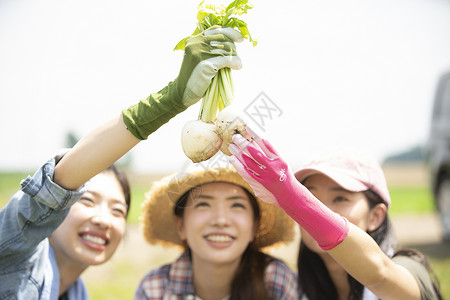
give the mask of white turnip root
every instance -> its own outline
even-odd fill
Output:
[[[202,97],[200,111],[198,119],[210,125],[197,125],[198,123],[187,123],[183,129],[182,136],[182,145],[184,153],[194,162],[199,162],[211,158],[220,149],[225,155],[231,155],[228,149],[229,144],[231,143],[233,134],[240,133],[245,136],[246,135],[245,124],[239,114],[233,115],[228,113],[228,107],[232,103],[234,96],[234,91],[230,67],[224,67],[219,69],[217,73],[213,78],[210,85]],[[246,22],[238,18],[253,7],[247,0],[241,0],[239,1],[232,1],[228,6],[218,5],[204,1],[199,5],[199,9],[197,15],[197,26],[192,35],[192,37],[214,26],[229,27],[233,28],[240,32],[243,38],[248,40],[256,47],[257,41],[252,38],[247,27]],[[186,41],[191,37],[185,37],[176,45],[174,50],[185,50]],[[212,129],[216,120],[217,111],[225,111],[222,116],[217,119],[217,129]],[[210,129],[197,129],[204,127]],[[234,50],[232,55],[235,55]]]
[[[207,123],[200,120],[193,120],[187,122],[183,127],[181,137],[182,148],[187,157],[191,159],[195,163],[207,160],[216,154],[221,147],[222,141],[217,132],[216,126],[212,123]]]
[[[228,149],[228,147],[232,142],[232,136],[237,133],[239,133],[245,137],[247,136],[246,127],[246,123],[241,112],[236,109],[233,105],[229,105],[220,111],[217,116],[215,125],[216,123],[217,132],[222,140],[223,142],[220,150],[225,154],[229,156],[231,154]]]

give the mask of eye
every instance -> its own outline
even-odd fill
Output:
[[[337,196],[333,201],[334,202],[345,202],[350,201],[346,198],[341,196]]]
[[[208,207],[210,206],[209,203],[208,203],[204,201],[198,201],[200,202],[196,202],[194,205],[195,208]]]
[[[236,202],[232,204],[232,207],[236,208],[240,208],[245,209],[248,207],[244,204],[239,202]]]
[[[91,198],[87,196],[83,196],[77,201],[87,206],[94,206],[94,200]]]
[[[126,217],[127,213],[125,208],[117,207],[112,209],[113,215],[114,215],[122,217]]]

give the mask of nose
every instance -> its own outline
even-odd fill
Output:
[[[95,225],[101,228],[109,228],[111,225],[111,215],[108,209],[108,208],[100,206],[95,211],[92,217],[91,218],[91,222]]]
[[[230,223],[230,219],[228,213],[226,209],[222,207],[219,207],[215,209],[215,213],[213,215],[212,222],[214,226],[221,227],[225,227],[229,225]]]

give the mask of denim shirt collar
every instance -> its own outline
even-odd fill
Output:
[[[44,284],[44,288],[43,293],[48,292],[50,296],[48,299],[58,299],[59,297],[60,276],[58,266],[57,266],[55,254],[53,249],[50,245],[49,250],[49,262],[50,262],[47,266],[52,269],[49,270],[45,269],[46,275],[46,279],[51,283],[50,286],[48,284]],[[71,286],[69,288],[67,292],[67,299],[72,300],[88,300],[89,298],[86,288],[81,278],[78,278],[76,282]]]

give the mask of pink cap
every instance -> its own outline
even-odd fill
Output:
[[[334,151],[322,154],[307,163],[299,170],[295,174],[296,178],[301,182],[307,177],[314,174],[321,173],[327,176],[333,180],[343,188],[349,191],[358,192],[365,191],[369,189],[378,194],[389,208],[391,200],[385,177],[380,165],[373,159],[359,153],[338,151]]]

